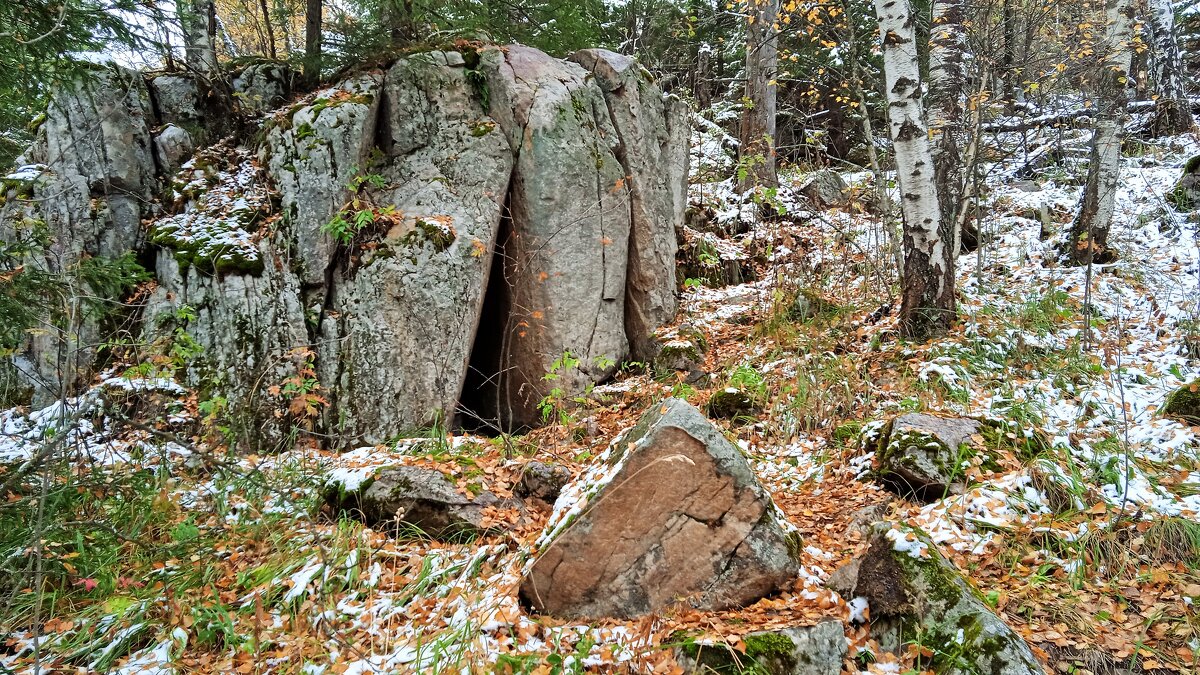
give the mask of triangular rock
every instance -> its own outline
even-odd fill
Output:
[[[744,456],[695,408],[682,400],[672,399],[653,407],[630,433],[616,444],[610,480],[595,492],[573,520],[567,519],[540,549],[538,559],[529,567],[520,590],[525,601],[539,612],[567,618],[633,617],[663,610],[679,603],[708,611],[744,606],[791,584],[796,578],[799,537],[786,531],[768,493],[757,482]],[[560,498],[559,508],[570,507]]]

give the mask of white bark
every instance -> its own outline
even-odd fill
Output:
[[[1101,53],[1106,55],[1097,78],[1097,125],[1093,134],[1090,169],[1079,212],[1071,228],[1067,253],[1070,262],[1081,264],[1108,258],[1107,239],[1112,220],[1119,175],[1122,134],[1126,119],[1126,107],[1132,62],[1132,0],[1109,0],[1106,9],[1107,30]]]
[[[1169,134],[1186,132],[1193,125],[1184,82],[1184,67],[1175,26],[1175,15],[1171,0],[1147,0],[1147,18],[1151,43],[1150,62],[1154,91],[1158,98],[1157,132]]]
[[[922,100],[918,55],[912,10],[908,0],[875,0],[882,45],[890,133],[893,143],[904,225],[904,271],[900,320],[902,332],[911,337],[921,338],[944,331],[952,323],[954,316],[953,259],[948,242],[942,238],[940,212],[931,147]]]
[[[211,77],[218,72],[215,42],[217,27],[214,0],[177,0],[176,7],[183,37],[185,50],[185,61],[189,68],[203,75]]]
[[[939,205],[942,215],[943,239],[950,242],[953,255],[959,251],[961,236],[956,226],[964,193],[964,184],[961,147],[964,143],[963,122],[965,106],[967,36],[964,25],[965,13],[964,0],[934,0],[929,53],[929,111]]]

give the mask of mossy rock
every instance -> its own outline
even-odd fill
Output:
[[[969,418],[942,417],[928,414],[910,413],[895,418],[886,424],[878,435],[873,435],[865,444],[867,450],[875,452],[877,468],[876,475],[887,487],[901,496],[926,503],[935,501],[950,493],[961,493],[965,486],[965,468],[985,449],[978,446],[972,438],[986,426],[979,421]],[[983,462],[995,465],[995,456],[984,455]]]
[[[1161,410],[1163,416],[1191,425],[1200,425],[1200,382],[1193,382],[1178,388],[1168,396]]]
[[[677,372],[685,372],[689,374],[689,381],[694,381],[700,378],[691,376],[694,374],[703,375],[702,366],[704,359],[703,348],[691,340],[683,338],[675,338],[662,344],[651,365],[654,375],[659,378],[673,377]]]
[[[835,675],[840,673],[847,649],[843,626],[839,621],[826,621],[815,626],[787,628],[751,633],[742,638],[746,649],[738,651],[725,644],[707,644],[695,641],[685,636],[677,636],[671,641],[679,645],[676,649],[676,658],[687,673],[700,673],[730,675],[753,673],[760,675]]]
[[[762,406],[750,395],[737,387],[727,387],[713,393],[708,404],[708,413],[710,417],[733,420],[757,417],[762,411]]]
[[[918,642],[933,653],[923,659],[919,669],[949,675],[984,673],[991,675],[1041,675],[1043,670],[1022,638],[990,610],[982,596],[937,549],[927,534],[915,528],[879,523],[874,528],[869,548],[860,561],[853,594],[868,599],[871,616],[871,635],[884,651],[899,652],[907,645]]]

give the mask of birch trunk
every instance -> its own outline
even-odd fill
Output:
[[[209,78],[213,77],[218,71],[215,43],[217,24],[214,0],[179,0],[176,5],[185,47],[185,62],[190,69]]]
[[[777,187],[775,147],[777,98],[777,87],[774,80],[778,66],[778,32],[776,28],[779,12],[779,0],[746,0],[749,15],[747,30],[746,61],[746,91],[747,107],[742,116],[739,133],[739,166],[746,171],[744,179],[739,180],[739,189],[744,191],[755,186]]]
[[[1131,0],[1108,0],[1106,9],[1107,23],[1105,42],[1098,51],[1107,55],[1100,68],[1096,83],[1097,115],[1096,127],[1092,137],[1089,171],[1079,211],[1070,229],[1064,253],[1067,262],[1078,265],[1111,261],[1116,255],[1108,248],[1107,240],[1112,220],[1119,174],[1122,134],[1127,116],[1126,111],[1132,54],[1131,46],[1133,9]]]
[[[904,337],[921,340],[944,333],[955,319],[953,253],[949,243],[943,237],[931,146],[925,122],[913,13],[909,0],[875,0],[881,35],[890,133],[893,143],[903,218],[903,263],[900,331]]]
[[[964,94],[966,87],[965,61],[967,49],[967,37],[964,27],[964,0],[936,0],[933,4],[933,20],[930,37],[928,97],[936,183],[941,214],[942,240],[952,242],[951,251],[954,256],[961,248],[961,234],[957,227],[964,191],[963,167],[960,149],[964,135]]]
[[[1175,26],[1175,15],[1171,0],[1147,0],[1147,14],[1149,33],[1152,44],[1150,56],[1152,75],[1157,104],[1150,130],[1154,136],[1185,133],[1191,130],[1193,122],[1184,84],[1184,67]]]

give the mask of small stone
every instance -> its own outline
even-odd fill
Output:
[[[970,442],[971,437],[983,428],[982,423],[975,419],[943,417],[927,414],[911,413],[900,416],[889,422],[873,445],[878,465],[877,475],[885,485],[901,496],[929,503],[951,493],[960,493],[963,488],[964,463],[980,452]]]
[[[562,489],[573,477],[571,471],[564,466],[533,461],[524,466],[521,477],[514,490],[519,496],[535,498],[551,504],[556,500]]]
[[[830,620],[811,626],[792,627],[749,633],[744,636],[745,652],[737,651],[722,643],[707,644],[687,643],[676,649],[676,659],[687,673],[756,673],[768,675],[837,675],[842,672],[842,663],[847,653],[847,642],[842,624],[838,621]]]
[[[838,172],[827,170],[820,170],[809,175],[798,190],[818,207],[822,208],[845,207],[849,202],[848,197],[849,187]]]

